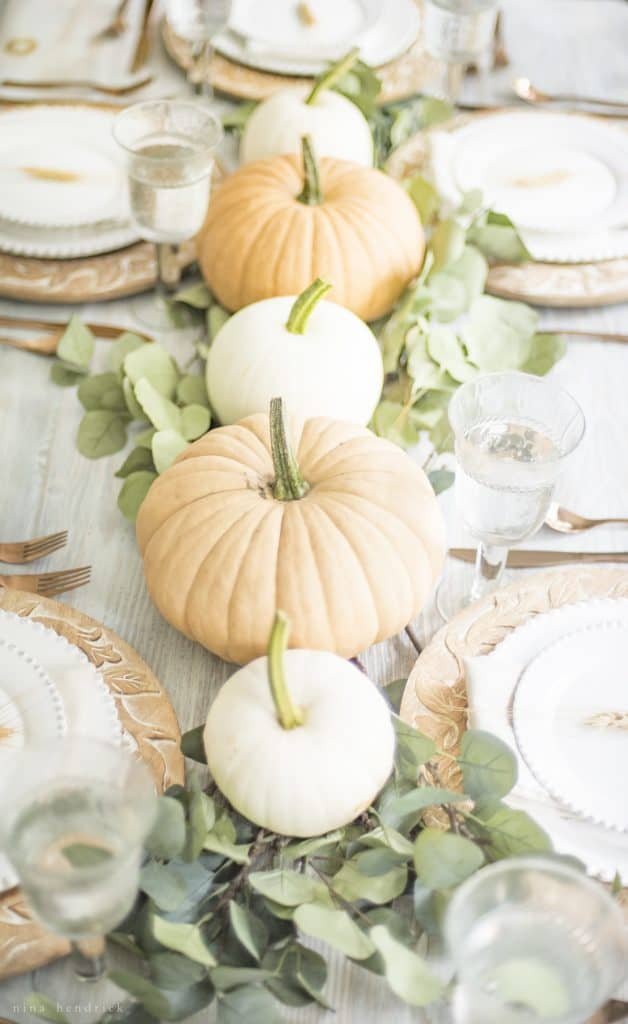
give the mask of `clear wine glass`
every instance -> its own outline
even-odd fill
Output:
[[[176,246],[197,234],[203,223],[209,201],[214,155],[222,136],[222,127],[217,117],[208,109],[194,102],[174,100],[155,100],[140,103],[123,110],[114,120],[114,137],[126,154],[131,218],[141,237],[156,244],[158,270],[157,301],[151,312],[141,308],[135,310],[138,319],[157,331],[173,329],[173,325],[168,309],[167,296],[176,289],[180,278],[180,267]]]
[[[458,99],[465,67],[474,62],[485,74],[492,50],[498,11],[498,0],[424,0],[423,11],[423,42],[428,53],[445,65],[446,72],[444,93],[452,104]]]
[[[611,996],[626,976],[628,948],[622,910],[601,885],[569,865],[541,857],[512,858],[484,868],[458,888],[448,907],[444,924],[446,944],[456,969],[457,985],[453,1000],[454,1021],[458,1024],[581,1024]]]
[[[226,27],[231,13],[232,0],[168,0],[166,9],[168,21],[175,33],[191,43],[192,62],[188,72],[188,80],[194,87],[195,91],[209,101],[213,98],[213,90],[211,82],[211,63],[214,52],[213,41],[216,35]]]
[[[48,930],[71,941],[73,974],[82,980],[99,981],[105,974],[105,935],[123,920],[131,909],[137,895],[143,843],[154,822],[157,804],[154,784],[146,765],[132,752],[102,742],[79,737],[69,737],[41,747],[28,747],[13,756],[1,782],[0,843],[16,872],[34,918]]]
[[[457,462],[455,488],[457,509],[467,529],[479,542],[471,591],[457,600],[443,578],[437,592],[436,605],[446,621],[467,604],[479,599],[499,584],[506,562],[509,547],[531,536],[542,524],[547,513],[562,462],[578,445],[584,433],[585,421],[581,408],[571,395],[545,378],[514,371],[481,375],[461,386],[451,400],[448,412],[454,436]]]

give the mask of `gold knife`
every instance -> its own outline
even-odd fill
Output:
[[[579,562],[599,563],[604,562],[628,562],[628,552],[581,552],[538,550],[520,550],[514,549],[509,552],[506,565],[509,568],[529,568],[549,566]],[[474,563],[476,558],[476,549],[468,548],[451,548],[448,553],[452,557],[461,561]]]

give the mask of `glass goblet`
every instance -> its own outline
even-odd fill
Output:
[[[471,591],[460,600],[452,599],[442,579],[436,598],[437,609],[446,621],[469,603],[479,599],[499,584],[506,562],[509,547],[531,536],[542,524],[547,513],[562,462],[578,445],[584,433],[585,421],[581,408],[571,395],[545,378],[514,371],[487,374],[477,377],[458,388],[450,403],[448,413],[455,440],[456,468],[455,494],[457,508],[466,528],[479,542]]]
[[[157,291],[158,301],[153,311],[135,310],[139,320],[157,330],[171,330],[174,325],[168,313],[167,295],[176,289],[180,278],[180,267],[177,255],[177,246],[197,233],[203,224],[208,206],[215,151],[222,137],[222,127],[216,116],[209,110],[193,102],[174,100],[155,100],[140,103],[125,109],[115,118],[113,131],[115,139],[125,152],[128,175],[129,199],[131,218],[141,237],[156,244],[158,273]]]
[[[458,1024],[581,1024],[610,997],[626,975],[628,948],[621,909],[600,884],[570,866],[541,857],[512,858],[484,868],[458,888],[448,906],[444,926],[447,948],[456,968],[457,984],[453,999],[454,1021]]]
[[[168,0],[166,11],[169,23],[176,33],[190,43],[192,60],[188,72],[188,79],[197,93],[210,102],[213,97],[213,90],[211,82],[211,63],[214,51],[213,38],[226,27],[231,12],[232,0]]]
[[[484,74],[491,54],[498,12],[498,0],[425,0],[423,8],[423,40],[425,48],[430,55],[443,63],[445,68],[445,96],[454,105],[458,99],[465,67],[473,63],[480,66]]]
[[[155,787],[146,765],[132,752],[105,743],[81,737],[68,737],[57,743],[25,749],[13,757],[2,783],[2,816],[0,837],[4,851],[15,869],[34,918],[48,930],[71,941],[73,971],[81,980],[99,981],[105,973],[105,935],[123,920],[131,910],[137,894],[143,843],[154,822],[156,803]]]

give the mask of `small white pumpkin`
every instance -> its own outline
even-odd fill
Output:
[[[208,767],[217,785],[234,808],[255,824],[280,834],[301,837],[318,836],[350,822],[370,805],[392,772],[395,742],[389,707],[374,685],[350,662],[324,651],[286,650],[288,627],[286,616],[278,612],[272,629],[267,657],[260,657],[235,673],[220,690],[210,709],[203,735]]]
[[[233,315],[218,332],[210,349],[207,364],[207,386],[211,404],[223,426],[233,424],[252,414],[266,412],[274,395],[279,394],[293,412],[303,419],[325,416],[362,425],[369,423],[381,393],[383,382],[383,365],[379,344],[366,324],[348,309],[321,299],[331,286],[318,279],[298,297],[276,297],[253,303]]]
[[[309,135],[319,157],[333,157],[372,167],[374,154],[372,134],[368,122],[360,110],[353,102],[330,88],[354,65],[359,51],[353,50],[318,80],[313,88],[307,85],[278,90],[257,106],[247,121],[241,141],[240,158],[243,163],[283,154],[300,152],[302,135]]]

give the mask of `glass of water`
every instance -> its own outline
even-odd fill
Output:
[[[612,995],[626,975],[628,950],[622,910],[600,885],[568,865],[540,857],[509,859],[480,870],[456,891],[447,910],[444,926],[447,948],[456,968],[457,984],[453,1000],[455,1024],[581,1024]]]
[[[227,26],[231,12],[232,0],[168,0],[166,10],[168,22],[176,33],[190,43],[192,59],[188,73],[188,79],[198,93],[210,101],[213,97],[213,89],[211,83],[211,63],[214,51],[213,42],[214,37]]]
[[[72,964],[75,974],[84,980],[97,981],[105,974],[104,936],[124,919],[131,909],[137,895],[143,843],[155,820],[156,796],[153,781],[145,764],[129,751],[87,738],[71,737],[53,744],[25,749],[11,759],[11,767],[2,780],[2,819],[0,824],[2,847],[15,869],[34,918],[48,930],[69,940],[73,953]]]
[[[424,0],[423,11],[423,39],[425,48],[431,56],[444,63],[446,70],[446,94],[451,103],[455,103],[458,97],[465,67],[473,62],[485,71],[492,52],[498,9],[498,0]]]
[[[469,594],[454,603],[441,582],[437,596],[437,606],[443,618],[448,619],[468,603],[479,599],[499,584],[506,562],[509,547],[531,536],[543,524],[562,462],[578,445],[584,433],[585,421],[581,408],[569,393],[544,378],[520,372],[502,372],[479,376],[461,386],[451,400],[448,412],[455,439],[455,451],[457,462],[455,488],[457,508],[467,530],[479,541],[473,582]]]
[[[177,255],[177,246],[197,233],[203,224],[208,206],[215,151],[222,137],[222,128],[218,119],[209,109],[194,102],[174,100],[154,100],[137,104],[122,111],[114,120],[114,137],[126,154],[131,218],[141,237],[156,244],[158,272],[158,301],[153,311],[136,310],[139,320],[158,330],[172,329],[173,324],[168,312],[167,295],[176,289],[180,278],[180,267]]]

